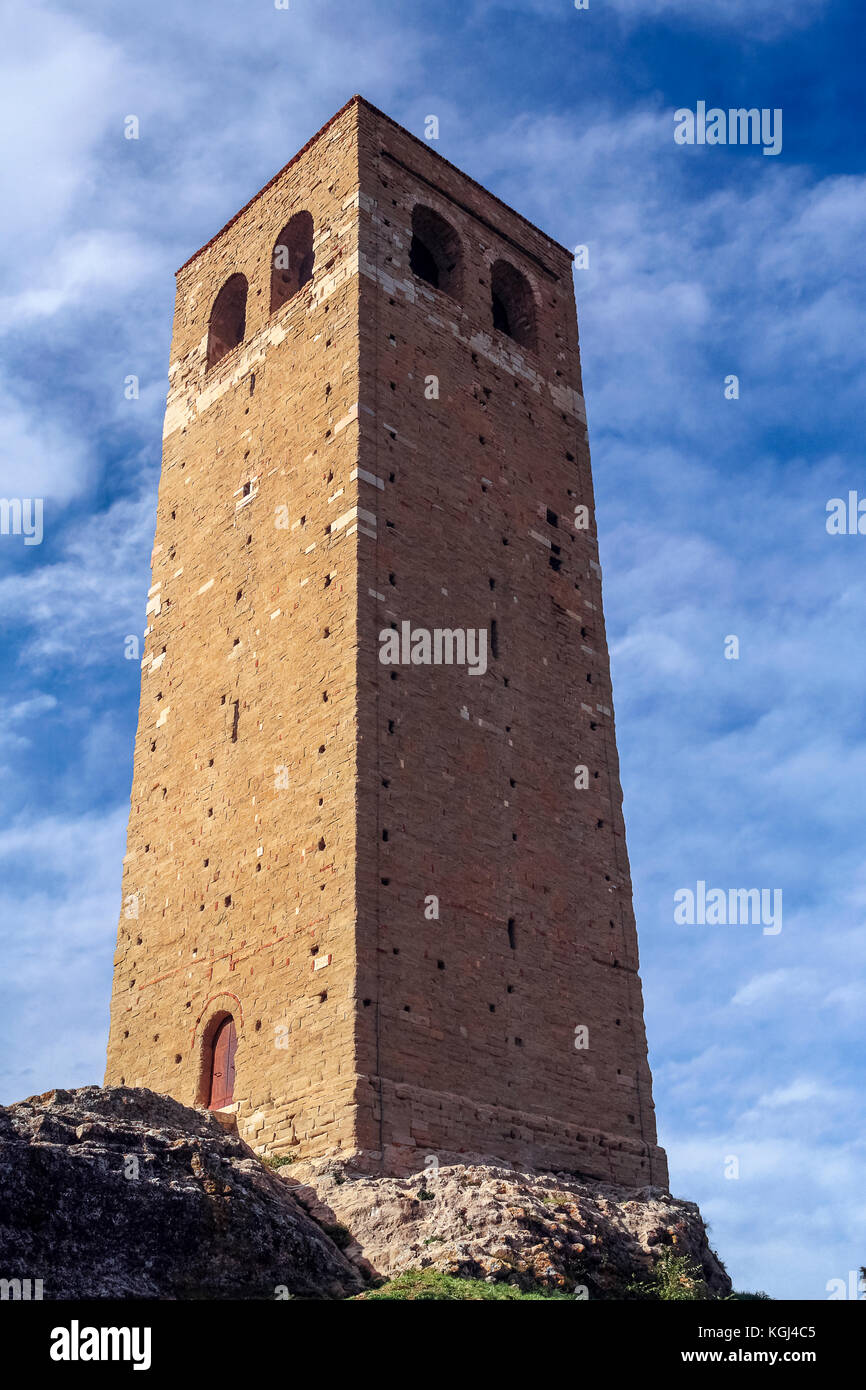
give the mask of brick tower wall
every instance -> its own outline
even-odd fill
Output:
[[[355,99],[179,273],[166,421],[106,1082],[144,1085],[202,1104],[209,1039],[228,1012],[239,1030],[233,1103],[242,1134],[258,1149],[309,1156],[342,1148],[397,1170],[421,1166],[427,1153],[481,1152],[631,1182],[667,1182],[664,1154],[656,1145],[604,630],[569,254],[367,104]],[[489,669],[478,678],[457,667],[383,666],[378,633],[406,621],[416,627],[486,629]],[[412,206],[419,201],[445,218],[461,237],[464,283],[458,300],[421,282],[409,269]],[[491,327],[490,264],[503,257],[531,281],[538,320],[538,351],[523,349]],[[270,313],[271,256],[281,228],[300,209],[313,215],[314,277],[282,308]],[[219,289],[236,272],[249,280],[244,341],[207,369],[208,316]],[[574,530],[576,505],[589,507],[590,529]],[[589,788],[574,790],[576,765],[588,765]],[[439,378],[439,400],[424,397],[428,377]],[[574,1048],[577,1027],[588,1028],[588,1049]]]
[[[420,143],[366,106],[361,112],[361,496],[377,523],[360,540],[359,708],[360,717],[359,919],[361,1124],[371,1148],[384,1144],[388,1166],[419,1165],[425,1151],[464,1149],[628,1181],[667,1183],[666,1160],[656,1141],[612,705],[570,255]],[[483,677],[454,666],[381,664],[379,632],[408,620],[414,628],[486,629],[495,640]],[[413,277],[409,263],[412,209],[417,202],[435,210],[459,234],[464,262],[460,300]],[[538,351],[527,351],[491,326],[491,264],[502,257],[524,273],[532,285],[538,321]],[[589,507],[590,529],[574,529],[576,505]],[[588,766],[589,788],[575,790],[575,767]],[[574,1047],[579,1025],[588,1028],[588,1049]],[[428,399],[430,376],[438,377],[439,399]],[[431,919],[430,894],[439,898],[439,920]]]
[[[350,107],[179,274],[130,818],[116,962],[106,1083],[145,1084],[188,1103],[202,1101],[207,1038],[221,1012],[233,1014],[238,1034],[234,1104],[243,1134],[258,1147],[319,1149],[354,1142],[354,1036],[356,797],[357,482],[352,480],[358,445],[357,119]],[[276,314],[269,313],[272,248],[288,218],[301,209],[311,212],[315,228],[314,278]],[[249,280],[245,339],[208,372],[206,354],[210,307],[226,278],[239,271]]]

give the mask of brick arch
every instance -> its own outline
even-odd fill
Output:
[[[500,259],[491,266],[491,309],[494,328],[512,339],[519,344],[532,350],[537,351],[537,320],[535,296],[528,278],[508,261]]]
[[[417,277],[457,299],[461,297],[463,286],[463,261],[462,242],[455,228],[433,208],[419,203],[412,208],[412,238],[410,250],[410,268]]]
[[[270,313],[275,313],[305,285],[312,280],[315,258],[313,246],[314,226],[312,215],[306,211],[299,211],[288,221],[279,234],[273,248],[271,262]]]
[[[246,327],[246,309],[248,286],[247,278],[242,273],[235,273],[224,282],[213,303],[209,319],[207,357],[208,370],[216,364],[244,339]]]
[[[231,1001],[224,1004],[224,1011],[232,1013],[241,1030],[244,1024],[244,1011],[240,998],[235,993],[228,991],[217,991],[207,999],[198,1016],[191,1030],[191,1046],[195,1042],[202,1020],[208,1017],[214,1003],[218,1000]]]
[[[242,1045],[244,1022],[244,1012],[239,996],[227,991],[222,991],[214,994],[207,1000],[192,1029],[191,1042],[197,1061],[197,1074],[195,1096],[195,1105],[207,1106],[209,1097],[211,1050],[215,1035],[223,1022],[230,1017],[234,1020],[237,1034],[238,1050]]]
[[[235,1003],[235,994],[222,997],[222,1006],[211,1010],[200,1034],[197,1056],[199,1060],[199,1075],[196,1082],[196,1105],[210,1106],[214,1096],[211,1092],[214,1082],[214,1052],[219,1051],[218,1042],[225,1030],[231,1030],[232,1045],[231,1050],[232,1082],[227,1097],[220,1104],[228,1104],[234,1096],[234,1070],[236,1050],[239,1046],[244,1022],[240,1016],[225,1005]]]

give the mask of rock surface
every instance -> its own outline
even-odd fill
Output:
[[[563,1174],[531,1172],[486,1159],[480,1162],[450,1163],[411,1178],[372,1178],[354,1170],[349,1163],[320,1158],[281,1169],[296,1195],[319,1222],[344,1225],[355,1238],[345,1253],[363,1268],[388,1278],[414,1267],[430,1267],[459,1276],[511,1281],[526,1288],[539,1285],[570,1292],[583,1285],[590,1299],[635,1296],[628,1286],[648,1276],[661,1249],[668,1245],[698,1266],[711,1293],[724,1296],[732,1290],[728,1275],[709,1245],[699,1208],[658,1188],[627,1189]]]
[[[671,1246],[697,1264],[711,1293],[727,1294],[731,1283],[708,1243],[698,1207],[655,1188],[627,1189],[563,1174],[532,1172],[488,1158],[440,1161],[438,1168],[406,1178],[368,1176],[360,1160],[321,1158],[271,1171],[215,1115],[141,1088],[88,1088],[58,1090],[0,1109],[0,1279],[42,1279],[44,1299],[150,1298],[183,1299],[344,1298],[362,1291],[372,1277],[389,1278],[412,1268],[574,1292],[582,1287],[590,1299],[635,1296],[629,1285],[648,1275],[661,1248]]]
[[[343,1298],[364,1287],[356,1269],[307,1214],[287,1184],[260,1162],[240,1139],[226,1131],[215,1116],[144,1089],[87,1087],[70,1091],[56,1090],[0,1110],[0,1279],[43,1279],[43,1298],[274,1299],[280,1287],[301,1298]]]

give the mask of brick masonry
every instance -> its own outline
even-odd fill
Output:
[[[187,1103],[206,1103],[210,1037],[228,1012],[238,1028],[233,1114],[255,1149],[307,1158],[339,1150],[392,1172],[422,1167],[428,1153],[479,1153],[631,1183],[667,1185],[666,1159],[656,1139],[616,748],[570,254],[361,98],[355,98],[179,273],[160,488],[106,1082],[148,1086]],[[468,628],[488,634],[487,670],[474,677],[466,665],[382,664],[383,632]],[[457,283],[450,294],[414,274],[409,261],[414,206],[438,213],[458,239]],[[271,314],[271,255],[282,228],[301,209],[313,215],[313,277]],[[492,324],[491,268],[504,259],[531,287],[537,346],[523,346]],[[249,281],[244,338],[208,370],[208,322],[219,288],[238,272]],[[588,507],[589,527],[574,527],[576,507]],[[588,1047],[575,1048],[576,1028],[588,1029]],[[588,786],[575,788],[576,767],[586,766]]]

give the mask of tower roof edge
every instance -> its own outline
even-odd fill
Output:
[[[573,260],[572,252],[471,176],[433,149],[426,143],[360,94],[356,93],[315,132],[313,136],[207,241],[184,262],[176,272],[176,277],[213,244],[291,167],[320,140],[323,135],[349,110],[356,105],[362,106],[398,130],[424,149],[436,159],[455,171],[535,232],[543,237],[548,243]]]

